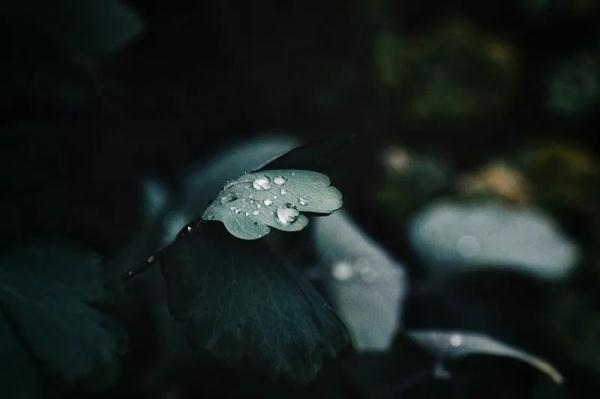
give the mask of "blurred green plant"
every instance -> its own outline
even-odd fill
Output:
[[[375,41],[375,61],[379,78],[383,84],[399,100],[400,114],[422,120],[477,118],[495,112],[505,106],[511,95],[516,75],[516,53],[509,43],[483,33],[461,20],[445,24],[433,32],[415,36],[411,36],[385,31],[379,34]]]

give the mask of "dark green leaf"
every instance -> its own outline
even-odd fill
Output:
[[[315,170],[325,172],[334,165],[339,162],[340,157],[344,155],[351,142],[354,137],[341,137],[330,139],[325,139],[319,140],[302,145],[277,156],[261,165],[261,166],[253,170],[253,172],[261,171],[267,169],[298,169]]]
[[[325,358],[334,358],[349,342],[347,331],[329,306],[309,283],[290,266],[287,259],[272,252],[265,241],[244,241],[231,236],[215,223],[202,223],[192,233],[181,236],[163,252],[162,265],[167,284],[169,305],[172,313],[178,319],[187,320],[189,337],[196,347],[207,350],[220,360],[236,366],[249,366],[276,377],[281,376],[293,382],[304,383],[315,377]]]
[[[54,376],[59,376],[68,384],[88,376],[99,368],[113,361],[122,344],[120,332],[114,323],[93,305],[108,304],[110,298],[98,259],[95,255],[66,241],[50,240],[19,247],[0,260],[0,322],[13,328],[5,330],[20,338],[20,344],[24,346],[18,362],[26,362],[22,358],[27,351],[39,364],[39,368]],[[2,345],[10,345],[8,341],[2,340]],[[9,362],[2,367],[13,367]]]
[[[4,360],[0,370],[0,387],[3,397],[14,399],[28,399],[41,397],[39,377],[35,368],[34,361],[21,342],[3,313],[0,311],[0,358]]]

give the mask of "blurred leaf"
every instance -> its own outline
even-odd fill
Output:
[[[356,348],[361,351],[382,351],[388,349],[401,325],[401,319],[404,298],[407,292],[407,281],[402,264],[395,260],[365,233],[343,212],[337,212],[329,217],[316,219],[314,226],[313,240],[321,266],[326,271],[325,285],[336,311],[349,328]]]
[[[561,63],[553,72],[550,77],[547,90],[547,102],[549,107],[554,111],[560,114],[571,116],[579,115],[594,109],[600,99],[600,63],[597,59],[590,55],[584,55],[574,58]]]
[[[0,312],[0,354],[1,358],[6,360],[0,368],[0,387],[5,397],[13,399],[21,399],[42,398],[40,380],[33,357],[31,355],[23,345],[19,337],[15,332],[13,327],[3,312]]]
[[[555,383],[560,384],[563,382],[563,378],[559,372],[550,364],[544,360],[492,338],[481,334],[452,331],[428,330],[412,330],[406,334],[424,348],[429,351],[442,361],[450,359],[460,359],[469,356],[478,355],[502,356],[522,361],[539,370],[549,376]]]
[[[304,170],[263,170],[256,173],[246,174],[227,184],[203,214],[202,219],[207,220],[217,220],[222,222],[231,234],[241,239],[252,240],[260,238],[270,233],[270,227],[285,231],[300,231],[308,224],[308,218],[300,212],[327,214],[339,209],[342,205],[342,195],[336,188],[330,185],[330,180],[326,175],[316,172]]]
[[[140,33],[142,26],[140,19],[126,6],[119,0],[58,0],[51,2],[36,0],[25,0],[17,2],[13,2],[4,10],[6,23],[10,24],[14,30],[20,32],[24,35],[28,35],[33,32],[45,34],[58,46],[71,53],[98,54],[117,50],[129,41],[136,35]]]
[[[326,358],[333,358],[350,342],[345,328],[331,309],[309,283],[289,265],[291,259],[273,253],[264,240],[249,242],[232,237],[215,224],[203,223],[191,232],[180,237],[162,253],[162,265],[167,284],[169,306],[175,318],[188,321],[188,336],[196,347],[207,350],[224,362],[240,366],[246,365],[276,377],[280,375],[293,382],[304,383],[314,378]]]
[[[343,157],[354,137],[347,137],[317,140],[294,148],[275,157],[262,165],[252,172],[260,171],[266,169],[299,169],[325,171],[334,165],[339,162],[339,158]]]
[[[26,385],[23,380],[5,381],[17,362],[23,364],[23,377],[33,381],[38,370],[42,370],[53,376],[59,376],[68,384],[84,379],[99,369],[115,361],[116,355],[122,348],[122,337],[116,325],[94,306],[111,302],[98,259],[94,254],[67,241],[59,240],[47,240],[20,247],[0,259],[0,332],[8,338],[0,340],[3,352],[13,351],[15,358],[2,366],[3,384],[23,383],[28,389],[35,390],[35,386]],[[33,367],[34,360],[39,363],[39,367]]]
[[[415,216],[410,223],[409,232],[411,243],[425,263],[440,272],[464,271],[484,269],[507,269],[529,274],[544,279],[561,279],[571,272],[577,261],[579,254],[579,248],[562,233],[548,216],[535,210],[510,207],[499,203],[467,204],[448,202],[441,202],[430,206]]]

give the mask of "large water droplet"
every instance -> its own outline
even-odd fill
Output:
[[[337,280],[341,281],[345,281],[351,278],[354,274],[354,270],[352,266],[349,262],[345,261],[341,261],[333,265],[331,272],[333,277]]]
[[[270,179],[266,176],[259,176],[261,177],[257,177],[253,182],[252,185],[255,190],[268,190],[271,188]]]
[[[282,176],[276,176],[273,181],[275,184],[280,186],[285,184],[287,180]]]
[[[271,206],[273,202],[271,199],[266,199],[262,202],[266,205],[264,206]]]
[[[295,222],[297,219],[300,213],[293,204],[287,203],[277,208],[277,218],[279,222],[283,225],[287,225]]]
[[[239,198],[237,194],[233,193],[226,193],[226,194],[222,196],[220,200],[222,204],[226,204],[236,200]]]
[[[257,210],[256,210],[252,212],[253,215],[258,216],[259,215],[259,211]]]
[[[462,344],[463,340],[462,336],[460,334],[454,333],[456,334],[452,334],[450,338],[450,345],[453,347],[458,347]]]

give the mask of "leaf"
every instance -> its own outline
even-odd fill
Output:
[[[521,209],[497,203],[467,204],[443,201],[429,206],[415,216],[409,225],[409,234],[411,242],[417,253],[431,269],[446,272],[485,269],[508,269],[549,280],[559,280],[567,276],[575,266],[580,253],[577,245],[560,231],[557,225],[544,213],[531,209]]]
[[[407,292],[407,281],[402,264],[396,261],[354,223],[345,212],[340,211],[326,218],[316,220],[313,231],[313,241],[322,266],[326,271],[325,285],[334,307],[353,335],[355,348],[361,351],[380,351],[388,349],[392,343],[400,324],[404,299]]]
[[[335,187],[331,186],[329,178],[325,175],[317,172],[305,170],[264,170],[254,173],[246,174],[226,185],[215,200],[211,203],[202,216],[203,220],[214,220],[221,221],[232,235],[241,239],[254,240],[269,234],[271,227],[285,231],[301,231],[308,223],[308,218],[301,212],[328,214],[342,207],[342,194]]]
[[[339,137],[335,138],[318,140],[296,147],[281,154],[264,163],[257,168],[251,171],[255,172],[267,169],[296,169],[317,170],[324,171],[339,162],[339,157],[344,155],[347,149],[354,138],[354,135],[349,137]]]
[[[7,16],[6,20],[13,28],[24,36],[31,35],[31,31],[38,32],[46,39],[52,41],[56,45],[72,53],[92,55],[108,53],[119,49],[130,41],[142,31],[142,23],[139,17],[126,5],[119,0],[59,0],[51,2],[40,0],[23,0],[18,2],[10,2],[6,10]]]
[[[22,399],[41,398],[40,380],[36,370],[34,362],[32,358],[20,341],[4,314],[0,311],[0,358],[5,360],[0,368],[0,388],[5,397],[13,399]]]
[[[188,336],[196,347],[207,350],[220,360],[233,365],[248,366],[265,372],[273,377],[281,376],[293,382],[304,383],[315,377],[325,358],[334,358],[350,341],[345,328],[331,309],[311,285],[289,265],[288,259],[276,256],[263,240],[251,242],[235,239],[213,223],[202,223],[189,234],[181,236],[170,246],[164,250],[161,258],[163,271],[167,284],[168,301],[171,312],[177,319],[188,321]]]
[[[442,360],[449,359],[460,359],[472,355],[486,355],[506,357],[522,361],[539,370],[547,375],[557,384],[562,384],[563,378],[561,374],[548,362],[529,353],[482,334],[451,331],[429,330],[414,330],[407,333],[414,341],[427,350],[433,353],[437,357]]]
[[[14,362],[23,364],[25,375],[32,374],[31,365],[34,360],[38,369],[59,377],[69,384],[89,376],[101,367],[113,362],[122,345],[122,336],[115,324],[94,306],[109,303],[109,296],[97,257],[89,251],[82,249],[67,241],[59,240],[46,240],[17,248],[0,260],[0,333],[14,338],[0,341],[0,352],[13,351]],[[5,369],[15,366],[5,361],[1,374],[5,376],[12,371]],[[2,383],[7,384],[4,377]]]

